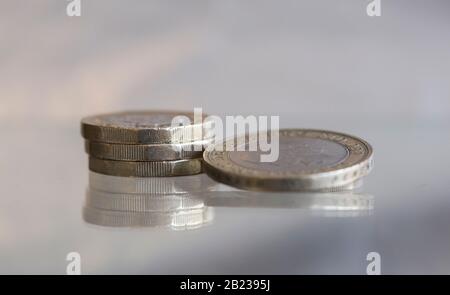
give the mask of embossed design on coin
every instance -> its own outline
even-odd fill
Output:
[[[333,190],[333,188],[343,187],[363,177],[369,173],[372,167],[372,148],[368,143],[359,138],[341,133],[329,131],[306,129],[287,129],[279,131],[280,143],[280,155],[278,160],[272,163],[260,162],[260,151],[253,152],[245,151],[218,151],[211,147],[204,152],[205,170],[215,180],[241,188],[256,190],[292,191],[311,190]],[[251,135],[249,140],[256,140],[257,136]],[[228,143],[222,143],[225,147]]]
[[[279,159],[274,162],[261,162],[260,159],[261,152],[230,152],[229,157],[231,161],[246,168],[266,170],[276,172],[288,171],[302,173],[332,166],[342,162],[348,157],[348,151],[346,147],[341,144],[317,138],[293,137],[280,137],[280,148]]]

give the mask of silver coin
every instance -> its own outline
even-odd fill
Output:
[[[222,151],[211,145],[204,153],[204,168],[206,173],[215,180],[237,187],[251,190],[276,191],[308,191],[331,190],[346,186],[367,175],[373,167],[373,154],[371,146],[365,141],[353,136],[336,132],[322,130],[300,129],[285,129],[279,131],[279,159],[274,162],[260,162],[260,156],[265,153],[259,151],[226,151],[227,142],[223,143]],[[250,135],[244,144],[248,147],[250,142],[257,140],[257,135]]]
[[[197,229],[211,223],[214,217],[213,208],[205,207],[198,209],[186,210],[182,210],[171,212],[139,212],[119,211],[105,210],[89,207],[83,207],[83,218],[85,222],[96,225],[111,227],[167,227],[176,230],[188,230]]]
[[[206,147],[210,140],[204,140],[192,142],[175,144],[150,144],[146,145],[136,144],[116,144],[86,141],[85,149],[88,154],[96,158],[104,159],[130,161],[158,161],[175,160],[197,158],[202,157],[204,147]]]
[[[181,143],[202,140],[205,133],[205,128],[207,129],[211,122],[202,123],[206,115],[201,118],[201,122],[195,122],[194,114],[188,112],[166,111],[132,111],[128,112],[112,113],[83,118],[81,122],[81,129],[83,137],[90,141],[109,143],[144,144],[167,143]]]
[[[89,171],[89,184],[90,188],[100,191],[121,194],[171,194],[193,194],[205,191],[209,191],[214,189],[217,183],[206,175],[202,174],[178,177],[123,177],[106,175]]]
[[[89,168],[91,171],[103,174],[115,176],[130,177],[158,177],[179,176],[192,175],[202,173],[202,159],[192,159],[168,161],[137,162],[122,161],[106,160],[89,157]]]
[[[204,207],[204,202],[201,198],[186,194],[180,195],[167,195],[145,194],[121,194],[98,191],[93,189],[89,189],[86,194],[85,206],[105,210],[136,212],[168,212],[181,210],[200,209]]]

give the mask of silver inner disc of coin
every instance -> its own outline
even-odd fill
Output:
[[[239,151],[229,152],[229,159],[237,165],[250,169],[262,170],[274,172],[286,172],[299,173],[310,172],[335,166],[346,160],[349,155],[348,149],[344,146],[336,142],[331,141],[318,138],[280,136],[279,153],[279,157],[277,161],[273,162],[260,162],[260,154],[267,154],[267,152],[256,151],[252,152],[246,151]]]

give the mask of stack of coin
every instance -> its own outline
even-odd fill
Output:
[[[162,111],[158,112],[152,111],[136,111],[107,114],[83,118],[81,123],[82,135],[86,140],[85,145],[86,151],[89,155],[89,170],[99,173],[113,176],[134,177],[161,177],[191,175],[202,173],[202,155],[204,148],[209,141],[204,139],[203,135],[207,129],[202,118],[194,118],[194,113]]]

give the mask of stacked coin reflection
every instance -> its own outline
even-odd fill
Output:
[[[201,196],[203,192],[213,189],[215,183],[204,174],[180,177],[148,177],[144,178],[136,177],[118,177],[89,172],[89,187],[87,191],[83,217],[86,222],[97,225],[116,227],[168,227],[175,230],[194,229],[209,223],[213,217],[212,209],[206,206]]]
[[[207,127],[203,122],[203,118],[195,118],[193,113],[173,112],[164,111],[160,112],[146,111],[139,111],[135,112],[125,112],[101,115],[84,118],[81,123],[83,137],[86,139],[85,146],[86,151],[89,155],[89,170],[106,175],[129,177],[159,177],[180,176],[197,174],[202,172],[202,153],[208,142],[203,136]]]

